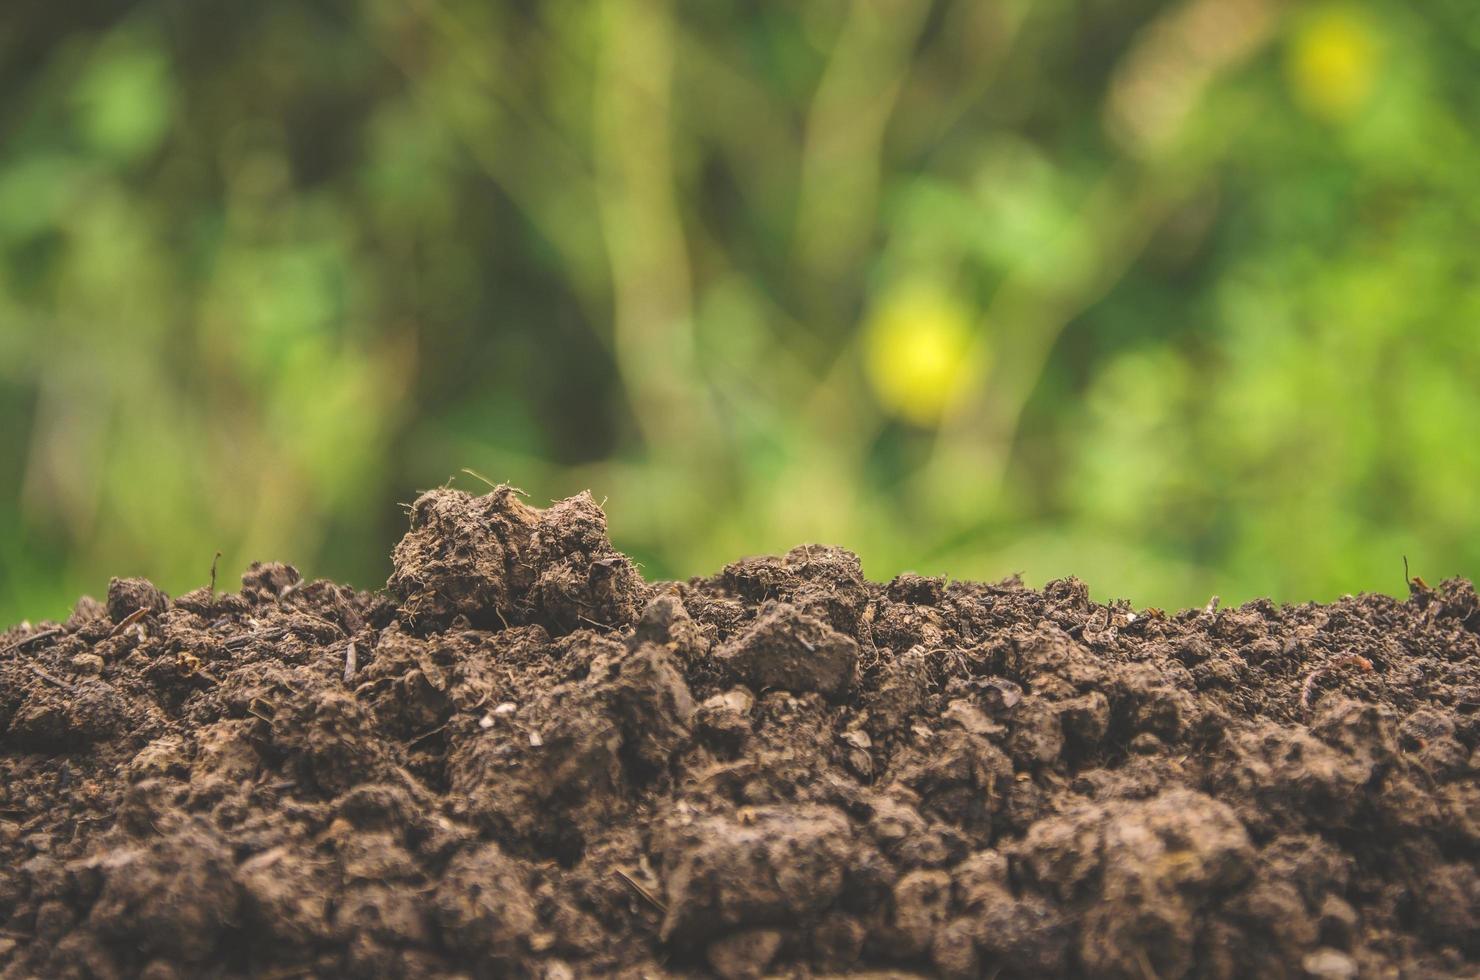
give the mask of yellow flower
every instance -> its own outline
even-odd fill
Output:
[[[1299,27],[1287,52],[1286,75],[1297,101],[1308,113],[1338,123],[1350,118],[1365,105],[1374,87],[1381,61],[1380,38],[1366,15],[1355,7],[1331,6],[1316,12]]]
[[[979,375],[982,359],[967,309],[946,291],[928,283],[909,283],[889,291],[868,322],[865,335],[866,373],[880,404],[890,412],[920,426],[933,427],[959,407],[968,388]]]

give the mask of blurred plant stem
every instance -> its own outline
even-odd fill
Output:
[[[853,0],[832,48],[808,113],[798,191],[795,258],[798,274],[813,281],[809,294],[822,302],[808,313],[828,329],[855,311],[838,304],[840,278],[860,263],[877,223],[877,192],[883,161],[885,131],[911,63],[912,51],[931,5],[930,0]]]
[[[432,31],[433,49],[428,55],[437,61],[439,70],[428,72],[411,52],[415,49],[394,34],[377,34],[381,53],[401,70],[412,93],[425,112],[448,123],[477,166],[499,186],[559,253],[577,288],[575,292],[595,324],[606,318],[608,279],[604,258],[592,246],[570,202],[574,200],[594,209],[600,196],[591,165],[569,138],[541,112],[509,74],[498,69],[515,56],[502,34],[483,25],[474,29],[465,22],[466,13],[445,0],[417,0],[407,8],[414,17],[405,29],[409,34],[422,25]],[[524,152],[510,153],[504,141],[516,134]],[[595,339],[610,344],[610,336],[598,331]]]
[[[670,7],[666,0],[604,0],[605,43],[596,82],[594,147],[602,224],[612,275],[615,352],[630,402],[651,458],[658,466],[708,469],[709,459],[717,450],[715,425],[695,356],[692,332],[693,310],[688,252],[675,198],[671,137],[671,101],[674,36]]]

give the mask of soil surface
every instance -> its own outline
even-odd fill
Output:
[[[609,543],[604,515],[587,494],[536,510],[502,487],[482,497],[442,488],[417,499],[384,594],[304,580],[288,565],[253,565],[236,594],[202,588],[172,600],[144,580],[113,580],[105,604],[84,598],[66,623],[19,626],[0,635],[0,976],[753,977],[769,974],[982,977],[1454,977],[1480,972],[1480,602],[1469,582],[1413,583],[1406,602],[1371,594],[1326,605],[1210,607],[1173,614],[1093,603],[1081,582],[979,584],[913,576],[871,584],[850,552],[818,545],[734,563],[712,578],[650,585]]]

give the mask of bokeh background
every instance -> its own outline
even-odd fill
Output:
[[[1480,571],[1480,7],[1471,0],[1283,4],[1270,0],[814,0],[793,4],[627,0],[183,3],[6,3],[0,14],[0,621],[57,616],[113,574],[147,574],[174,593],[205,583],[218,548],[226,584],[254,557],[369,586],[383,583],[406,503],[422,487],[510,480],[541,502],[589,487],[607,505],[615,540],[655,578],[707,573],[740,556],[817,540],[853,547],[876,579],[907,569],[965,577],[1080,575],[1098,596],[1168,607],[1269,595],[1289,602],[1403,588],[1402,556],[1428,579]]]

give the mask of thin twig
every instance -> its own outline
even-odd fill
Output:
[[[217,579],[217,572],[219,559],[222,555],[222,551],[216,550],[215,554],[211,565],[209,591],[211,603],[214,604]]]
[[[1151,963],[1144,949],[1138,948],[1135,951],[1138,962],[1142,970],[1143,976],[1143,980],[1159,980],[1159,977]]]
[[[1323,666],[1314,670],[1306,677],[1301,689],[1300,702],[1302,709],[1309,711],[1316,684],[1328,672],[1329,667]]]
[[[666,915],[668,911],[667,906],[642,885],[621,868],[613,868],[614,872],[641,897],[662,913]]]
[[[251,633],[237,636],[225,641],[224,646],[234,650],[245,646],[254,640],[273,640],[281,638],[287,631],[281,627],[269,627],[269,628]]]
[[[1431,589],[1421,576],[1410,576],[1408,559],[1405,554],[1403,558],[1405,582],[1409,590],[1410,596],[1414,596],[1432,591]]]
[[[117,624],[109,634],[108,639],[114,638],[120,635],[130,626],[138,622],[147,615],[150,610],[146,607],[140,607],[130,614]]]
[[[347,646],[344,670],[343,673],[343,681],[346,686],[352,684],[357,668],[357,651],[355,641],[350,639]]]
[[[8,654],[20,651],[31,645],[56,636],[66,632],[61,628],[51,628],[21,639],[9,645],[4,652]]]
[[[1318,682],[1334,670],[1341,667],[1354,666],[1365,672],[1373,671],[1373,663],[1366,658],[1355,654],[1347,654],[1338,657],[1326,664],[1313,670],[1307,677],[1302,685],[1300,701],[1301,707],[1308,712],[1311,708],[1314,695]]]
[[[418,743],[445,730],[450,723],[450,718],[449,721],[436,728],[410,739],[406,744],[409,747]]]
[[[492,489],[497,490],[499,485],[482,474],[470,468],[464,467],[462,472],[471,476],[486,484]]]
[[[67,691],[75,693],[76,689],[74,685],[51,674],[32,662],[29,665],[33,672],[37,674],[41,679]]]

